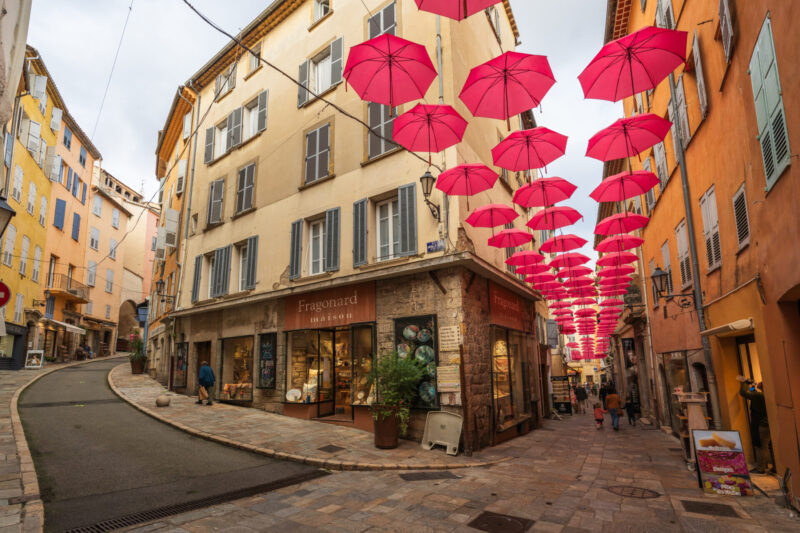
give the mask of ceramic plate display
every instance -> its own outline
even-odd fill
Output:
[[[292,389],[287,392],[286,397],[287,401],[294,402],[299,401],[302,395],[301,391],[297,389]]]
[[[420,398],[424,403],[429,404],[435,404],[435,389],[434,385],[430,382],[422,382],[419,387],[419,392]]]
[[[422,343],[426,343],[430,341],[432,337],[431,332],[429,329],[424,329],[420,330],[417,336],[417,340]]]
[[[397,346],[397,351],[399,356],[403,358],[407,357],[410,351],[411,351],[411,347],[406,343],[399,343]]]
[[[415,325],[409,325],[404,328],[403,333],[404,338],[408,340],[416,340],[419,333],[419,327]]]
[[[430,377],[435,377],[436,375],[436,364],[433,362],[431,362],[426,365],[426,369],[427,373]]]
[[[435,352],[430,346],[424,345],[417,348],[415,352],[415,356],[417,359],[422,361],[426,364],[434,362],[435,356]]]

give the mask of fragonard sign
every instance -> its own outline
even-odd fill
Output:
[[[375,321],[375,296],[374,283],[365,283],[287,297],[285,301],[285,330],[314,329],[358,323]]]
[[[490,323],[521,331],[528,331],[525,322],[525,301],[519,296],[493,283],[489,283],[490,309]]]

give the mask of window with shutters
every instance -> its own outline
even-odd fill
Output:
[[[727,63],[730,63],[732,56],[734,45],[734,33],[733,18],[731,9],[730,0],[719,0],[719,32],[723,45],[724,56]]]
[[[313,57],[303,62],[299,67],[298,107],[303,106],[317,96],[327,91],[342,81],[343,61],[343,38],[338,38],[331,42],[329,46]]]
[[[63,230],[64,224],[66,206],[66,202],[62,199],[56,199],[55,209],[54,214],[54,220],[53,225],[60,230]]]
[[[96,282],[97,264],[95,261],[90,260],[88,263],[87,274],[87,285],[93,287],[94,287]]]
[[[313,0],[313,21],[317,21],[321,19],[331,11],[330,0]]]
[[[255,72],[257,70],[261,67],[261,52],[262,44],[258,43],[250,47],[251,51],[248,56],[248,69],[249,73]]]
[[[40,199],[39,222],[42,227],[45,227],[46,223],[47,205],[47,197],[43,194]]]
[[[501,41],[500,13],[496,6],[490,6],[485,12],[488,19],[491,27],[495,35],[497,42],[500,43]]]
[[[733,196],[733,210],[736,227],[739,251],[749,244],[750,234],[748,211],[747,206],[744,183]]]
[[[708,99],[706,89],[703,66],[700,47],[700,43],[697,32],[695,29],[692,45],[693,67],[698,95],[698,99],[701,111],[701,117],[706,118],[708,111]]]
[[[111,305],[106,304],[105,315],[106,320],[111,318]]]
[[[661,28],[674,29],[675,27],[675,19],[672,0],[658,0],[656,8],[656,26]]]
[[[14,315],[13,322],[18,323],[22,323],[24,304],[24,297],[22,293],[17,293],[15,300]]]
[[[660,185],[660,190],[662,194],[670,176],[667,164],[664,142],[663,141],[653,146],[653,153],[656,164],[656,173],[659,179]]]
[[[117,242],[115,239],[111,238],[109,241],[109,252],[108,257],[113,260],[117,259],[116,258]]]
[[[258,122],[257,118],[258,112],[258,97],[243,105],[243,140],[246,140],[255,136],[258,132]]]
[[[14,178],[12,186],[11,197],[18,202],[20,202],[23,184],[24,175],[23,170],[20,165],[16,165],[15,170]]]
[[[324,265],[325,239],[325,219],[314,221],[309,224],[309,275],[322,274]]]
[[[397,31],[396,8],[396,3],[392,2],[376,13],[368,19],[368,34],[369,40],[385,33],[396,35]]]
[[[51,113],[50,128],[56,135],[60,128],[63,114],[63,110],[53,106]]]
[[[376,213],[377,261],[382,261],[391,259],[398,257],[400,249],[399,228],[399,218],[398,199],[396,197],[377,204],[375,208]]]
[[[763,25],[750,61],[749,73],[753,92],[758,130],[757,136],[761,149],[767,190],[771,189],[791,162],[791,154],[780,80],[771,27],[771,21],[768,17]]]
[[[235,87],[236,77],[236,63],[234,63],[218,75],[215,81],[215,88],[216,100],[218,100],[229,92]]]
[[[363,199],[353,203],[353,266],[356,267],[367,264],[368,234],[368,224],[367,219],[368,199]]]
[[[93,311],[93,301],[89,300],[84,309],[86,310],[84,311],[86,315],[92,315]]]
[[[64,129],[63,141],[63,145],[69,150],[71,149],[72,136],[72,132],[70,130],[66,125]]]
[[[504,247],[505,255],[506,260],[510,259],[517,250],[517,247]],[[517,274],[516,273],[516,266],[506,263],[506,270],[513,275]],[[507,223],[504,225],[504,229],[510,230],[514,228],[513,223]]]
[[[117,228],[119,228],[120,213],[119,209],[115,208],[112,211],[112,227],[116,229]]]
[[[220,157],[226,153],[228,145],[228,127],[229,121],[226,119],[214,127],[213,151],[213,158],[215,159]]]
[[[27,212],[32,215],[33,215],[35,208],[35,204],[37,192],[37,188],[35,182],[30,182],[29,187],[27,203]]]
[[[311,59],[309,73],[309,86],[315,93],[320,94],[330,88],[332,84],[331,75],[331,63],[332,59],[328,48],[325,51]]]
[[[86,151],[85,147],[81,146],[79,156],[79,162],[81,166],[85,167],[87,155],[87,151]]]
[[[90,238],[89,245],[91,249],[97,250],[99,249],[99,245],[100,233],[98,228],[91,227],[90,232]]]
[[[185,113],[183,120],[183,132],[182,136],[183,140],[188,139],[191,134],[192,128],[192,111]]]
[[[662,245],[661,249],[662,255],[662,260],[664,264],[663,270],[667,273],[667,284],[665,289],[667,294],[674,294],[674,289],[671,264],[670,260],[669,245],[668,241],[665,241]]]
[[[689,251],[689,245],[687,228],[685,220],[682,220],[675,229],[676,236],[681,284],[682,289],[689,287],[692,283],[692,270]]]
[[[305,184],[309,184],[322,178],[327,177],[330,173],[331,162],[330,153],[330,138],[331,124],[329,123],[307,133],[306,138],[305,165]]]
[[[11,267],[13,260],[16,236],[16,228],[11,224],[9,224],[6,229],[5,234],[5,239],[3,247],[2,261],[4,265]]]
[[[108,293],[112,293],[113,289],[114,279],[114,271],[111,269],[107,269],[106,272],[106,276],[105,291]]]
[[[212,182],[209,187],[209,192],[208,215],[207,221],[208,225],[218,224],[222,222],[223,210],[224,178],[220,178]]]
[[[716,199],[713,185],[700,199],[701,214],[703,219],[704,237],[708,268],[711,271],[721,265],[721,249]]]
[[[237,246],[238,262],[239,266],[238,270],[239,280],[238,287],[239,285],[239,291],[243,291],[247,290],[247,284],[246,286],[248,265],[248,246],[246,242]]]
[[[255,162],[244,167],[238,170],[237,188],[236,215],[252,209],[253,205],[254,178],[255,168]]]
[[[650,188],[645,194],[645,202],[648,216],[654,207],[656,202],[654,188]],[[643,170],[648,172],[652,172],[650,158],[646,157],[642,163]]]
[[[186,177],[187,159],[178,161],[175,194],[182,194],[184,190]]]
[[[30,244],[30,240],[28,236],[23,235],[20,253],[19,272],[22,276],[26,276],[27,272],[28,258]]]
[[[41,265],[42,248],[37,245],[35,247],[33,263],[33,267],[31,279],[35,282],[38,282],[40,273]]]
[[[393,123],[396,110],[390,112],[389,106],[387,105],[370,102],[367,107],[368,111],[368,123],[370,127],[368,134],[368,160],[384,154],[398,147],[392,140],[393,136]]]
[[[99,217],[101,217],[102,213],[102,201],[101,197],[98,195],[94,197],[93,202],[93,206],[92,210],[93,214]]]

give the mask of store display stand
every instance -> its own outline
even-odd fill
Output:
[[[708,420],[703,411],[703,406],[707,404],[707,398],[708,392],[674,392],[673,394],[681,405],[683,414],[677,417],[685,424],[681,428],[680,433],[681,441],[686,461],[691,470],[694,465],[694,460],[695,454],[694,443],[691,437],[692,430],[704,430],[708,429]]]

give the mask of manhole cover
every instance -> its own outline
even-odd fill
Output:
[[[660,494],[652,490],[644,488],[631,486],[611,486],[605,488],[610,492],[619,496],[642,499],[649,499],[658,498]]]
[[[334,445],[327,445],[319,448],[317,448],[321,451],[328,453],[332,453],[340,451],[345,449],[345,448]]]
[[[508,533],[525,532],[534,524],[534,520],[489,512],[484,512],[467,525],[472,528],[491,533]]]
[[[714,516],[740,518],[739,514],[729,505],[717,503],[689,500],[680,500],[686,512],[710,515]]]
[[[423,471],[421,472],[412,472],[400,474],[400,477],[406,481],[421,481],[426,480],[449,479],[458,479],[458,477],[449,471]]]

